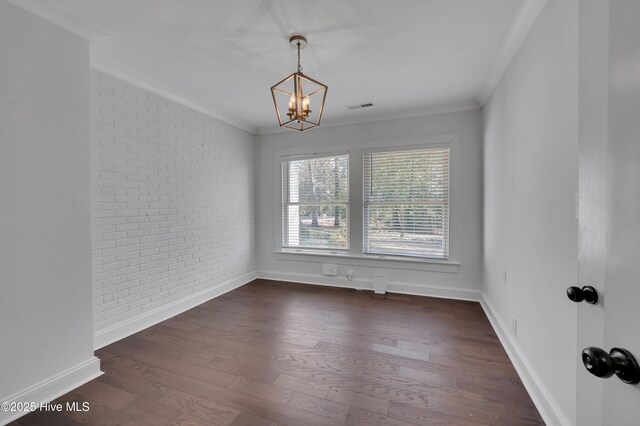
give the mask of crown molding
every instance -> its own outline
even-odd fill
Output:
[[[476,100],[480,106],[484,106],[490,97],[521,46],[536,20],[547,0],[524,0],[515,18],[503,43],[495,62],[489,72],[486,76]]]
[[[187,95],[130,68],[95,53],[91,51],[90,60],[90,64],[91,68],[119,79],[179,104],[250,133],[256,134],[256,129],[245,123],[234,120],[219,114],[211,110]]]
[[[8,2],[27,11],[84,39],[91,42],[103,37],[113,35],[113,33],[106,29],[84,18],[53,0],[5,0]]]
[[[366,123],[379,122],[393,120],[419,117],[449,113],[477,110],[481,108],[479,104],[474,100],[470,100],[462,102],[423,107],[411,110],[393,111],[387,113],[368,116],[355,117],[351,119],[323,122],[320,127],[324,128]],[[257,134],[261,135],[290,132],[289,130],[278,127],[276,122],[275,127],[261,128],[257,128]]]

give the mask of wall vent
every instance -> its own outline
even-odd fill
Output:
[[[369,102],[367,103],[359,104],[349,105],[345,107],[350,110],[354,110],[371,107],[373,106],[373,103]]]

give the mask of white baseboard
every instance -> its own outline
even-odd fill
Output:
[[[308,274],[274,271],[267,271],[263,270],[258,272],[258,278],[297,283],[329,286],[334,287],[349,288],[361,290],[373,290],[373,281],[370,279],[353,279],[349,281],[341,277],[326,276],[318,274]],[[472,301],[480,301],[480,292],[475,290],[433,285],[389,281],[387,284],[387,291],[395,293],[452,299]]]
[[[96,350],[172,317],[214,298],[248,283],[256,279],[256,273],[252,272],[234,278],[212,287],[184,298],[159,307],[133,318],[98,331],[94,335],[94,347]]]
[[[481,298],[480,303],[498,337],[502,345],[505,349],[520,378],[544,421],[547,425],[568,426],[572,424],[552,396],[549,391],[535,371],[515,339],[513,339],[512,335],[485,294],[481,292]]]
[[[96,378],[103,374],[100,370],[100,360],[95,357],[91,358],[16,394],[0,399],[0,401],[12,403],[15,402],[30,403],[35,402],[39,404],[49,402]],[[26,412],[6,412],[0,410],[0,424],[7,424],[26,414]]]
[[[389,292],[396,293],[431,297],[451,299],[467,301],[480,301],[480,294],[479,290],[452,287],[421,284],[408,283],[389,281],[387,285],[387,289]]]

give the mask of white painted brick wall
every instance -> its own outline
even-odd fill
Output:
[[[94,327],[95,332],[249,272],[256,270],[254,203],[254,138],[251,134],[100,72],[91,71],[91,160]]]

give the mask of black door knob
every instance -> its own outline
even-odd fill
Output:
[[[624,382],[630,384],[635,384],[640,382],[640,368],[634,356],[626,349],[614,348],[608,353],[602,349],[595,347],[587,347],[582,352],[582,360],[585,367],[590,373],[598,377],[605,378],[611,377],[614,374]]]
[[[596,304],[598,300],[598,294],[595,288],[591,286],[585,286],[581,288],[574,286],[567,288],[567,295],[569,299],[576,303],[580,302],[585,301],[590,304]]]

